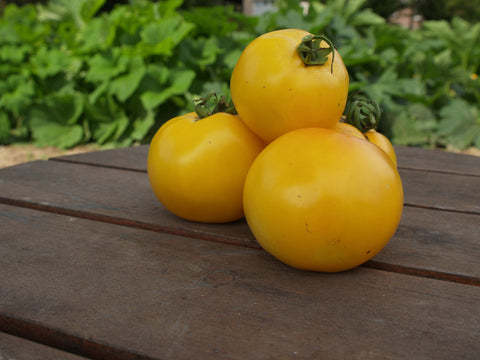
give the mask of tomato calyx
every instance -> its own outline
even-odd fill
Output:
[[[378,125],[381,117],[381,109],[376,101],[360,94],[355,94],[348,99],[345,111],[345,118],[346,122],[354,126],[364,133],[371,129],[375,129]]]
[[[195,112],[200,119],[208,117],[214,114],[222,112],[224,113],[228,113],[233,115],[237,114],[236,110],[233,104],[228,103],[224,95],[218,97],[215,91],[211,91],[206,97],[202,97],[194,100],[195,104]],[[216,105],[211,110],[212,103]]]
[[[333,75],[333,62],[335,54],[334,46],[332,42],[324,35],[313,35],[309,34],[304,37],[300,43],[297,48],[297,52],[302,60],[306,66],[316,66],[323,65],[327,62],[329,53],[332,53],[331,72]],[[321,41],[323,40],[330,46],[325,48],[320,47]]]

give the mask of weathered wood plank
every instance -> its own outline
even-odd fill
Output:
[[[95,155],[87,153],[83,153],[67,156],[54,157],[49,160],[62,161],[76,163],[123,169],[146,172],[147,170],[148,145],[142,145],[133,147],[113,149],[94,152]]]
[[[405,169],[423,170],[427,171],[451,173],[463,175],[467,175],[480,176],[480,157],[438,150],[418,148],[414,147],[395,146],[399,167]],[[101,166],[108,166],[139,171],[147,171],[147,165],[148,145],[144,145],[128,148],[116,149],[57,157],[51,160],[56,160],[96,165]]]
[[[66,360],[85,360],[85,358],[43,345],[20,338],[1,332],[0,333],[0,360],[55,360],[59,359]]]
[[[27,197],[33,198],[38,187],[47,190],[43,193],[48,196],[53,195],[58,184],[62,196],[67,199],[71,196],[84,196],[82,192],[96,196],[95,188],[101,189],[100,193],[112,195],[110,201],[119,196],[123,198],[123,192],[134,197],[142,196],[147,192],[149,196],[151,192],[147,174],[142,172],[130,172],[114,169],[51,161],[37,161],[0,170],[0,196],[4,196]],[[428,207],[437,209],[480,214],[480,187],[480,177],[419,171],[401,168],[400,173],[404,187],[405,203],[414,206]],[[91,179],[98,179],[97,184],[93,184]],[[29,188],[33,195],[28,194]],[[73,190],[78,194],[72,194]],[[17,195],[14,189],[18,190]]]
[[[418,270],[417,274],[424,276],[436,276],[429,272],[449,273],[451,277],[439,273],[439,278],[449,279],[453,281],[459,281],[462,276],[471,277],[475,279],[466,279],[465,282],[480,285],[480,215],[463,214],[410,207],[405,207],[400,224],[394,236],[384,249],[372,261],[389,265],[380,267],[396,271],[404,272],[402,269],[395,269],[394,265]],[[408,269],[404,269],[406,273],[411,273]]]
[[[215,241],[236,244],[244,246],[258,248],[258,244],[244,221],[221,225],[203,224],[182,220],[168,212],[156,199],[151,191],[146,174],[105,168],[54,162],[34,162],[0,171],[0,202],[29,207],[107,222]],[[406,206],[399,229],[386,248],[375,259],[391,265],[411,267],[428,271],[443,272],[461,276],[480,278],[480,267],[478,261],[480,257],[479,233],[480,229],[480,216],[431,210]],[[468,193],[463,197],[473,198]]]
[[[102,221],[115,222],[138,227],[144,227],[152,230],[161,231],[219,241],[236,242],[246,246],[258,246],[243,220],[223,225],[205,224],[181,220],[164,208],[154,196],[149,184],[147,174],[129,171],[122,171],[115,169],[46,161],[38,161],[0,170],[0,202],[26,204],[51,211],[86,217]]]
[[[399,156],[405,153],[407,158],[402,161],[411,161],[413,165],[406,168],[400,166],[399,171],[403,181],[405,196],[405,203],[410,205],[480,214],[480,192],[471,190],[480,188],[480,176],[461,175],[466,173],[475,174],[480,171],[480,158],[464,155],[440,152],[432,150],[417,149],[413,151],[408,150],[399,151]],[[106,166],[128,169],[139,171],[146,171],[146,147],[134,147],[130,152],[126,149],[119,149],[94,153],[88,153],[59,158],[68,161]],[[432,154],[431,158],[434,160],[431,167],[426,159],[415,162],[411,152],[418,155],[425,153]],[[440,155],[447,154],[445,158],[450,161],[444,163],[441,171]],[[398,159],[401,166],[402,159]],[[430,171],[423,171],[425,169]]]
[[[471,155],[450,152],[434,149],[426,149],[415,147],[395,146],[399,167],[407,169],[412,169],[439,172],[454,173],[466,175],[480,176],[480,157]]]
[[[117,359],[202,359],[219,358],[240,359],[341,358],[476,359],[480,356],[479,321],[480,287],[464,285],[361,268],[338,274],[323,274],[297,271],[282,264],[260,250],[192,239],[8,206],[0,205],[1,240],[0,277],[0,325],[3,331],[24,331],[20,335],[49,343],[68,351],[73,349],[88,357],[101,358],[108,354]]]
[[[445,173],[429,172],[407,169],[399,169],[399,171],[404,189],[404,202],[409,205],[425,207],[442,210],[456,211],[476,214],[480,214],[480,181],[480,177]]]

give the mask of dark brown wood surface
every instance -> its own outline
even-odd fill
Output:
[[[480,167],[478,164],[478,157],[439,150],[417,148],[413,147],[397,146],[395,148],[399,167],[405,169],[439,172],[466,175],[473,175],[480,176]],[[148,145],[96,152],[94,157],[88,153],[57,157],[56,160],[112,167],[142,171],[146,171],[147,167],[147,163]]]
[[[298,271],[282,264],[260,249],[244,221],[221,225],[198,224],[177,218],[161,206],[151,192],[146,171],[146,146],[77,155],[28,163],[0,170],[0,331],[0,347],[11,351],[18,343],[18,351],[11,356],[30,355],[33,345],[96,359],[293,359],[480,359],[480,197],[480,158],[431,150],[396,148],[405,192],[405,209],[398,231],[384,250],[369,262],[353,270],[337,274],[324,274]]]
[[[435,149],[424,149],[412,147],[396,146],[395,149],[398,161],[400,167],[406,169],[413,169],[425,171],[429,171],[447,173],[454,173],[468,175],[480,176],[480,167],[478,163],[478,157],[470,155],[461,154]]]
[[[177,359],[225,357],[244,358],[319,358],[323,353],[333,358],[346,358],[351,353],[359,357],[374,354],[394,358],[444,358],[445,354],[454,358],[468,359],[480,351],[478,317],[474,315],[480,300],[480,287],[471,286],[362,268],[339,274],[320,274],[296,271],[278,262],[260,250],[99,223],[67,216],[0,205],[0,216],[5,228],[0,305],[3,314],[3,327],[20,335],[29,336],[16,328],[20,322],[41,326],[32,340],[42,340],[47,329],[55,329],[49,344],[95,357],[105,352],[117,358],[129,358],[129,354],[162,359]],[[448,341],[438,342],[438,330]],[[89,339],[90,343],[82,344],[84,338]]]
[[[3,360],[84,360],[87,358],[79,356],[43,345],[18,337],[1,332],[0,333],[0,359]]]
[[[399,169],[405,190],[405,203],[409,205],[480,214],[480,192],[476,193],[468,192],[472,188],[480,188],[480,168],[477,157],[447,152],[439,150],[431,150],[403,147],[396,147]],[[90,156],[89,153],[57,158],[55,160],[103,166],[108,166],[121,169],[129,169],[135,171],[146,172],[147,164],[148,146],[131,147],[131,153],[125,149],[105,151],[94,157]]]
[[[7,203],[114,223],[210,240],[254,247],[259,247],[244,221],[223,225],[200,224],[181,220],[170,213],[158,202],[152,193],[146,173],[66,162],[46,161],[30,163],[4,170],[0,187],[0,201]],[[425,172],[427,180],[422,183],[422,174],[416,170],[402,173],[406,204],[399,229],[386,248],[375,260],[428,272],[436,271],[440,277],[445,273],[465,276],[464,281],[480,282],[480,273],[478,243],[478,231],[480,227],[480,217],[470,211],[476,202],[480,204],[479,192],[471,190],[480,187],[480,177],[439,173],[434,177],[427,177],[432,172]],[[470,181],[458,186],[459,177]],[[452,211],[437,211],[432,209],[448,209]],[[427,191],[433,187],[442,191]],[[427,253],[418,252],[422,247]],[[452,261],[453,257],[463,261]],[[451,182],[444,180],[450,176]]]

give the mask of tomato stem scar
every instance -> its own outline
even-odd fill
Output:
[[[313,35],[309,34],[304,37],[300,43],[297,48],[297,52],[302,60],[306,66],[314,66],[323,65],[327,62],[329,53],[332,53],[331,72],[333,75],[333,65],[335,53],[335,49],[333,43],[324,35]],[[320,47],[322,40],[326,42],[330,46],[326,48]]]

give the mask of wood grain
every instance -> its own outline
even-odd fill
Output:
[[[399,168],[417,170],[465,175],[480,176],[480,158],[475,156],[449,152],[441,150],[427,149],[413,147],[395,146]],[[101,151],[93,153],[86,153],[52,158],[52,160],[63,161],[127,169],[138,171],[147,171],[148,144],[134,147]]]
[[[148,145],[142,145],[133,147],[113,149],[95,152],[95,155],[84,153],[66,156],[53,157],[49,160],[68,162],[72,163],[85,164],[104,167],[109,167],[128,170],[146,172],[147,170]]]
[[[383,263],[381,268],[410,273],[415,269],[418,276],[424,270],[424,276],[438,276],[447,280],[460,281],[462,277],[466,277],[466,283],[474,284],[480,287],[480,216],[454,213],[419,208],[405,207],[400,224],[394,236],[384,249],[372,260]],[[395,266],[405,267],[409,269],[395,269]],[[444,273],[436,275],[431,272]]]
[[[91,358],[142,359],[189,359],[194,358],[263,359],[375,358],[442,359],[476,359],[480,356],[479,321],[480,288],[363,268],[337,274],[323,274],[297,271],[278,262],[264,251],[98,222],[0,204],[0,223],[2,227],[0,269],[0,329]]]
[[[471,155],[455,153],[436,149],[425,149],[416,147],[396,146],[395,147],[398,163],[400,168],[437,172],[458,174],[463,175],[480,176],[480,157]]]
[[[93,204],[80,204],[78,200],[92,202],[88,197],[96,198],[100,196],[96,202],[101,202],[104,197],[110,202],[126,197],[137,198],[149,203],[148,198],[153,199],[152,193],[146,173],[133,171],[121,171],[116,169],[51,161],[37,161],[3,169],[0,173],[0,194],[3,198],[30,199],[47,203],[49,200],[39,200],[35,198],[50,197],[65,202],[71,202],[79,207],[87,208]],[[405,198],[405,203],[409,205],[444,210],[480,214],[480,184],[480,177],[451,174],[425,172],[404,169],[400,171],[404,188]],[[41,193],[36,189],[42,189]]]
[[[417,170],[403,169],[399,169],[399,171],[404,189],[404,203],[408,205],[442,210],[468,213],[480,215],[480,191],[475,190],[480,188],[480,177],[464,175],[433,172],[428,172]]]
[[[44,161],[37,161],[5,169],[0,171],[0,202],[13,204],[93,219],[99,221],[116,223],[165,232],[212,240],[239,243],[245,246],[259,247],[243,220],[223,225],[215,225],[186,221],[180,219],[166,210],[156,199],[150,187],[147,174],[129,171],[75,164]]]
[[[243,220],[228,224],[218,225],[196,223],[180,219],[170,213],[157,201],[152,192],[145,173],[92,166],[46,161],[48,162],[34,162],[0,171],[0,202],[109,223],[127,225],[133,227],[250,247],[260,248]],[[480,274],[479,260],[480,256],[480,216],[473,214],[466,214],[426,209],[419,207],[405,206],[399,229],[388,245],[375,259],[385,264],[391,264],[396,271],[405,267],[423,270],[431,276],[430,271],[468,277],[469,282],[478,281]],[[476,188],[464,187],[459,193],[468,205],[476,195]],[[443,195],[428,201],[441,203],[446,201]],[[447,194],[446,199],[455,202],[455,198]],[[406,181],[407,184],[416,184],[415,179]],[[429,200],[420,191],[420,196]]]
[[[412,206],[429,207],[442,210],[480,214],[480,192],[471,190],[480,188],[480,158],[472,156],[446,152],[438,150],[430,150],[411,148],[397,147],[399,170],[403,182],[405,197],[405,203]],[[125,149],[120,149],[62,157],[57,160],[101,166],[107,166],[122,169],[128,169],[136,171],[146,171],[146,165],[148,146],[134,147],[129,151]]]

